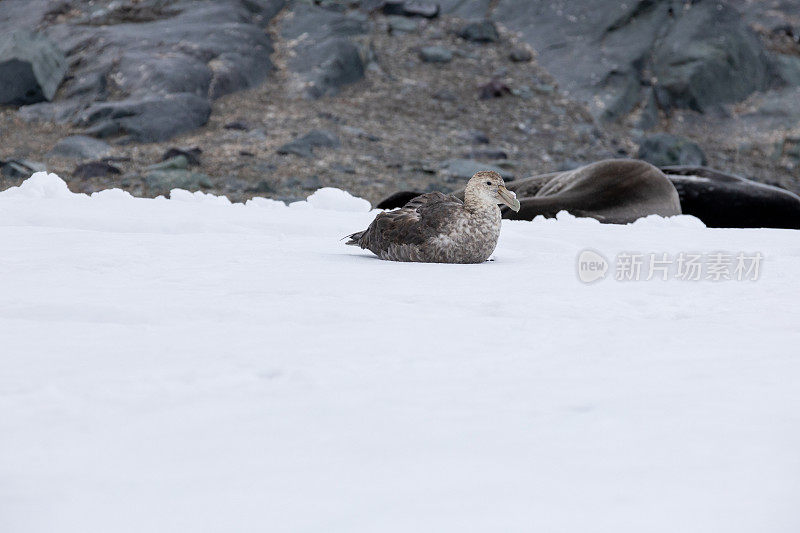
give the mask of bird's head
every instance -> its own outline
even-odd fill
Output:
[[[503,178],[496,172],[492,171],[478,171],[469,181],[465,190],[465,204],[477,203],[487,205],[491,205],[504,204],[517,213],[520,208],[520,204],[514,193],[508,190],[505,186]]]

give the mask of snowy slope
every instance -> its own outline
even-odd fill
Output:
[[[800,232],[776,230],[711,230],[692,217],[650,218],[625,227],[572,218],[505,223],[494,261],[479,265],[432,265],[383,262],[338,240],[366,226],[374,216],[365,202],[329,188],[290,208],[264,199],[233,206],[225,199],[175,190],[172,199],[135,199],[116,189],[88,196],[71,194],[57,176],[37,174],[21,187],[0,193],[0,533],[282,532],[610,532],[796,533],[800,528]],[[576,279],[576,257],[588,247],[612,260],[619,252],[760,252],[765,256],[758,281],[616,281],[612,276],[589,286]]]

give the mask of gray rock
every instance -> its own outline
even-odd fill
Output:
[[[189,166],[189,159],[184,155],[178,155],[147,167],[147,171],[174,170],[186,170]]]
[[[285,6],[287,0],[177,0],[173,2],[158,0],[143,0],[135,2],[106,2],[102,7],[90,2],[55,3],[38,0],[26,3],[21,0],[3,0],[0,15],[0,27],[20,21],[31,27],[45,27],[49,37],[67,51],[70,71],[59,92],[64,101],[25,107],[19,114],[26,120],[76,121],[98,136],[111,136],[128,132],[131,140],[158,141],[205,124],[204,115],[210,100],[232,92],[256,86],[265,80],[273,69],[270,59],[273,50],[269,34],[263,29],[272,17]],[[95,114],[99,107],[104,113],[110,106],[118,106],[113,113],[120,114],[114,120],[86,123],[86,116]],[[204,104],[186,99],[189,95],[205,100]],[[54,21],[55,16],[68,12],[71,16]],[[107,101],[122,97],[122,102]]]
[[[437,0],[440,6],[441,12],[452,15],[464,18],[472,18],[486,16],[489,14],[490,7],[494,0]]]
[[[616,0],[578,0],[567,2],[553,2],[549,0],[499,0],[490,14],[494,20],[521,34],[522,39],[536,50],[539,64],[555,77],[563,90],[588,104],[593,115],[604,120],[617,120],[637,108],[648,95],[642,85],[655,78],[658,82],[658,104],[667,109],[685,107],[705,108],[717,101],[733,101],[763,88],[767,80],[767,58],[760,43],[727,1],[639,0],[623,2]]]
[[[778,55],[776,58],[776,65],[779,76],[784,83],[794,86],[800,86],[800,57],[787,55]]]
[[[5,161],[0,160],[0,174],[4,177],[13,179],[20,178],[27,178],[36,172],[46,171],[46,165],[42,163],[38,162],[21,159]]]
[[[80,135],[73,135],[60,140],[52,149],[48,155],[53,156],[78,159],[98,159],[106,157],[111,153],[111,146],[106,142],[91,137]]]
[[[69,123],[84,106],[80,102],[74,101],[59,101],[57,102],[44,102],[20,107],[17,114],[19,118],[26,122],[46,122]]]
[[[324,148],[335,148],[339,146],[340,142],[337,136],[332,132],[325,130],[314,130],[301,137],[283,145],[278,149],[278,153],[282,155],[292,154],[297,156],[309,158],[314,155],[314,149],[319,147]]]
[[[794,87],[766,93],[760,98],[760,102],[754,111],[742,115],[740,119],[759,128],[770,129],[776,128],[789,129],[800,126],[800,88]]]
[[[442,162],[439,173],[449,180],[454,181],[467,180],[473,176],[476,172],[483,171],[494,171],[501,175],[504,179],[513,179],[513,175],[506,170],[494,165],[490,165],[469,159],[452,159]]]
[[[145,177],[145,181],[149,194],[153,195],[166,194],[174,188],[178,188],[193,191],[203,188],[211,188],[212,184],[209,177],[205,174],[192,172],[187,170],[173,169],[175,170],[158,170],[149,172]]]
[[[365,66],[360,47],[352,38],[365,34],[368,30],[368,20],[363,13],[356,12],[344,14],[309,4],[296,4],[291,16],[284,19],[281,28],[281,34],[285,39],[294,41],[293,55],[288,64],[289,68],[296,76],[305,89],[307,95],[312,98],[338,94],[343,86],[359,81],[364,76]]]
[[[161,142],[181,133],[197,128],[206,124],[210,115],[211,107],[207,99],[196,95],[183,93],[139,100],[133,99],[116,102],[98,103],[91,106],[74,120],[76,125],[86,127],[86,133],[102,138],[125,135],[131,140],[141,142]]]
[[[35,34],[25,30],[17,30],[9,33],[0,34],[0,104],[23,105],[52,100],[67,71],[66,57],[51,40],[40,34]]]
[[[739,101],[756,91],[766,89],[769,84],[768,58],[757,35],[746,27],[737,11],[719,2],[700,2],[692,5],[677,21],[656,49],[653,58],[653,73],[657,80],[656,92],[661,108],[688,108],[703,112],[722,103]]]
[[[419,27],[418,23],[413,19],[400,16],[392,16],[388,18],[388,29],[391,34],[406,34],[418,32]]]
[[[474,42],[483,43],[497,42],[500,38],[497,28],[494,22],[490,20],[483,20],[469,23],[463,27],[458,31],[458,35],[463,39]]]
[[[453,58],[453,52],[446,48],[439,46],[427,46],[419,50],[419,56],[424,62],[433,63],[449,63]]]
[[[519,47],[511,50],[509,54],[509,58],[514,62],[529,62],[533,59],[533,55],[531,51],[526,48]]]
[[[702,166],[707,162],[705,154],[698,144],[688,139],[682,137],[664,133],[659,133],[647,137],[639,141],[639,149],[637,157],[656,166],[672,166],[679,165]]]

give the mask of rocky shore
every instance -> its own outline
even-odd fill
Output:
[[[259,195],[293,201],[322,186],[340,187],[375,202],[397,190],[456,190],[476,168],[493,168],[509,179],[570,168],[608,157],[639,157],[660,165],[707,165],[800,193],[800,1],[602,1],[603,10],[591,2],[448,0],[437,2],[232,0],[164,2],[160,0],[94,1],[2,0],[0,14],[0,189],[17,184],[34,170],[46,168],[63,176],[74,191],[87,192],[117,186],[146,197],[166,194],[175,187],[225,194],[235,201]]]

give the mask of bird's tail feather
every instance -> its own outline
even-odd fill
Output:
[[[344,237],[346,239],[351,239],[345,244],[355,246],[360,246],[360,240],[363,235],[364,235],[365,231],[360,231]]]

